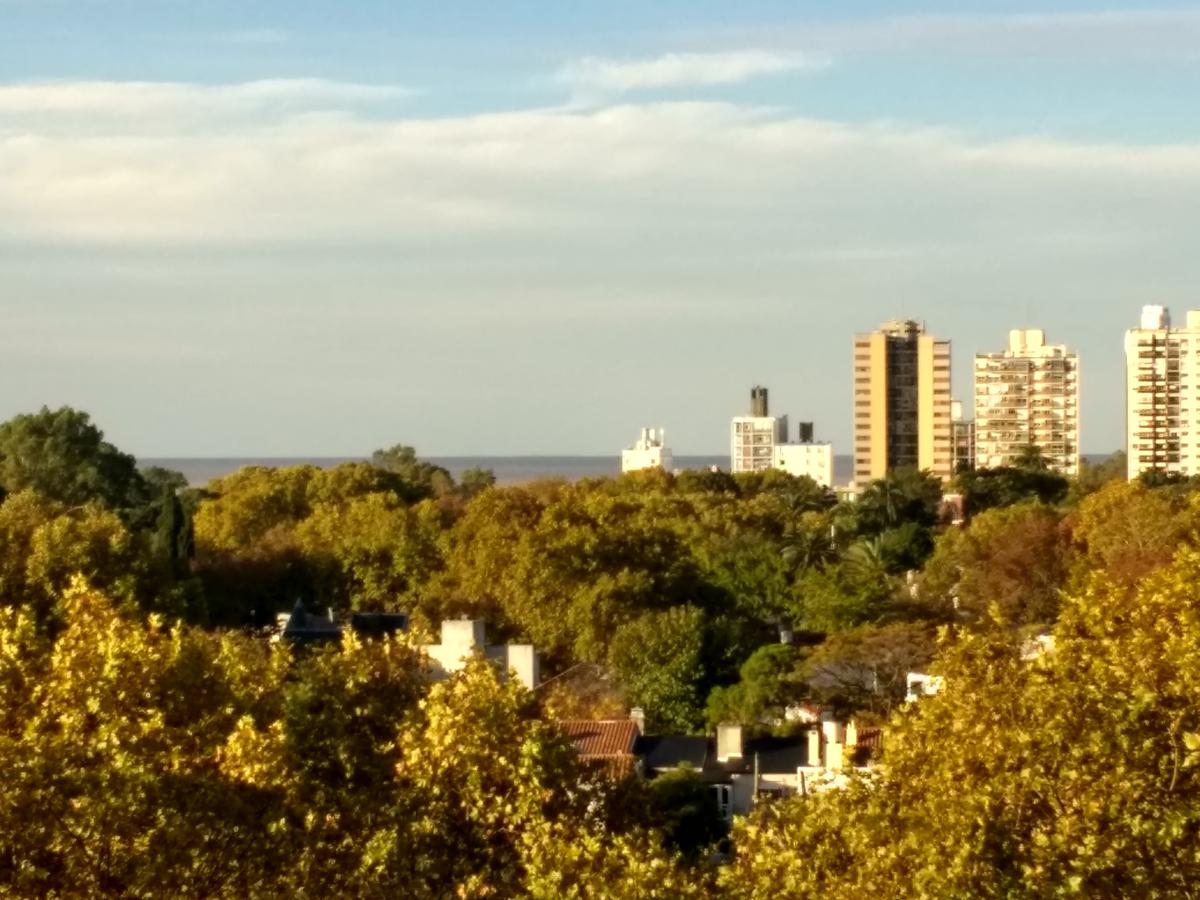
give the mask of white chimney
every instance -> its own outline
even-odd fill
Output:
[[[644,709],[640,707],[635,707],[630,710],[630,718],[634,723],[639,735],[644,735],[645,731],[645,716]]]
[[[845,727],[843,723],[838,721],[832,713],[826,712],[821,715],[822,729],[824,733],[824,737],[827,743],[844,743],[845,733]]]
[[[741,759],[743,754],[743,733],[741,725],[731,724],[720,724],[717,729],[717,762],[727,762],[733,759]]]
[[[807,735],[807,765],[811,767],[819,767],[821,764],[821,741],[822,733],[820,728],[815,725],[809,729]]]

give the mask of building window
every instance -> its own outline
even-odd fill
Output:
[[[733,812],[732,805],[732,785],[712,785],[716,797],[718,810],[722,818],[726,821],[731,821]]]

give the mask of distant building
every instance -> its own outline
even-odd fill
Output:
[[[770,469],[774,464],[775,446],[786,442],[788,429],[787,417],[769,416],[767,387],[754,386],[751,391],[751,415],[734,417],[731,424],[731,473],[763,471]]]
[[[433,662],[435,676],[444,677],[461,669],[476,652],[481,652],[504,671],[513,670],[521,683],[531,690],[537,687],[539,679],[539,659],[534,647],[526,644],[488,645],[485,639],[485,626],[481,620],[459,619],[443,621],[441,627],[441,643],[421,647]]]
[[[1184,327],[1172,327],[1168,310],[1162,306],[1145,306],[1143,310],[1139,327],[1128,331],[1125,338],[1127,398],[1126,409],[1128,477],[1133,478],[1148,470],[1190,476],[1200,474],[1200,310],[1187,311]]]
[[[1037,447],[1050,468],[1068,476],[1077,476],[1079,467],[1078,399],[1079,393],[1077,354],[1062,345],[1048,345],[1041,328],[1010,331],[1008,349],[998,353],[978,354],[975,359],[975,462],[979,468],[1010,467],[1029,446]]]
[[[856,335],[854,343],[854,481],[864,483],[884,477],[891,469],[914,466],[947,481],[954,474],[950,410],[950,341],[927,336],[923,323],[911,320],[893,320],[883,323],[877,331]]]
[[[859,731],[855,722],[844,723],[827,713],[801,733],[781,737],[771,736],[745,737],[743,728],[735,724],[719,724],[715,737],[674,735],[646,735],[639,739],[635,749],[647,779],[687,766],[714,792],[720,812],[726,819],[749,813],[760,798],[780,798],[845,786],[847,770],[860,768],[866,754],[881,748],[881,737],[877,729]]]
[[[951,402],[951,421],[952,455],[955,472],[971,470],[975,468],[975,461],[976,429],[974,420],[964,418],[962,402],[956,400]]]
[[[777,444],[774,449],[773,467],[795,476],[807,476],[826,488],[833,485],[833,449],[831,443],[810,443],[789,443]]]
[[[340,640],[345,626],[335,618],[332,608],[325,615],[309,613],[303,602],[298,600],[290,613],[281,613],[277,616],[278,634],[283,638],[294,642],[305,643]],[[390,636],[408,629],[409,620],[406,613],[373,613],[357,612],[351,614],[347,623],[351,631],[361,636],[370,637]]]
[[[643,428],[639,438],[632,447],[622,450],[622,473],[627,472],[648,469],[660,468],[670,471],[674,466],[672,453],[665,445],[665,429]]]
[[[770,416],[769,412],[767,387],[755,386],[751,392],[751,415],[734,417],[731,423],[731,473],[760,472],[772,469],[779,469],[796,476],[807,476],[827,487],[833,484],[833,450],[831,444],[813,442],[814,429],[811,422],[798,423],[798,443],[788,443],[789,426],[787,416]]]
[[[523,684],[531,690],[538,686],[540,672],[538,655],[532,645],[486,645],[484,623],[479,620],[443,620],[441,627],[441,643],[421,647],[432,663],[432,673],[435,678],[443,678],[461,669],[477,650],[497,665],[506,673],[511,669]],[[303,602],[298,601],[290,614],[281,613],[278,618],[280,637],[298,643],[309,643],[340,640],[345,626],[335,620],[331,609],[327,615],[308,614]],[[351,632],[367,638],[391,635],[407,630],[409,622],[407,614],[399,613],[352,613],[347,624]]]

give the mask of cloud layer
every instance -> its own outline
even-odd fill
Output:
[[[402,89],[312,81],[262,81],[241,85],[113,84],[23,85],[0,88],[0,233],[20,240],[240,244],[257,241],[473,242],[481,239],[578,242],[581,248],[647,229],[682,247],[691,245],[681,235],[702,235],[712,248],[750,247],[760,253],[792,251],[799,236],[807,249],[1006,238],[1028,242],[1040,235],[1113,235],[1200,224],[1177,199],[1200,189],[1200,146],[1134,146],[1075,143],[1042,138],[984,142],[952,131],[887,124],[849,125],[715,103],[626,104],[583,110],[537,110],[437,119],[355,114],[356,107],[404,95]]]
[[[848,335],[888,317],[915,315],[956,340],[960,378],[968,348],[1000,346],[1007,328],[1033,323],[1080,349],[1087,367],[1085,448],[1108,449],[1119,441],[1119,336],[1142,302],[1186,303],[1200,277],[1192,240],[1200,230],[1200,146],[1083,143],[1039,137],[992,141],[952,130],[888,123],[851,124],[723,103],[633,103],[434,118],[403,114],[404,89],[292,80],[220,86],[92,83],[0,86],[0,280],[27,315],[0,336],[4,358],[19,361],[5,389],[15,408],[74,401],[103,416],[108,404],[126,403],[128,420],[143,423],[134,446],[173,452],[353,452],[398,439],[391,421],[426,436],[426,452],[597,450],[626,440],[643,424],[666,424],[682,450],[719,448],[728,416],[742,408],[744,385],[765,380],[782,407],[848,448]],[[195,410],[192,432],[144,412],[179,400],[146,375],[147,345],[188,370],[179,377]],[[545,422],[536,447],[515,422]],[[204,429],[225,416],[238,423],[236,436]],[[450,402],[426,390],[433,370]],[[101,378],[93,362],[103,356],[112,372]]]
[[[586,57],[563,66],[556,74],[556,80],[576,90],[589,90],[609,94],[703,85],[731,84],[762,76],[824,67],[828,61],[796,52],[783,53],[763,50],[702,53],[670,53],[646,60],[622,60],[598,57]]]
[[[361,84],[316,78],[266,79],[233,84],[139,81],[61,81],[0,84],[0,137],[49,133],[69,135],[90,132],[121,134],[150,130],[177,130],[190,125],[214,126],[230,120],[277,121],[280,116],[312,111],[356,111],[402,101],[416,93],[412,88],[396,85]]]

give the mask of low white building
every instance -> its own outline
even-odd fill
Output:
[[[432,662],[435,676],[444,677],[463,668],[476,651],[480,651],[506,672],[511,669],[521,683],[531,690],[539,684],[539,660],[534,646],[525,644],[486,645],[484,624],[482,620],[459,619],[443,621],[441,627],[441,644],[424,645],[421,649],[429,656]]]
[[[832,443],[810,443],[787,443],[775,445],[774,452],[773,467],[785,471],[794,476],[808,476],[823,487],[831,487],[833,482],[833,452]]]
[[[674,468],[672,452],[665,444],[665,430],[661,428],[643,428],[639,438],[632,447],[622,450],[622,473],[647,469],[660,468],[669,471]]]

